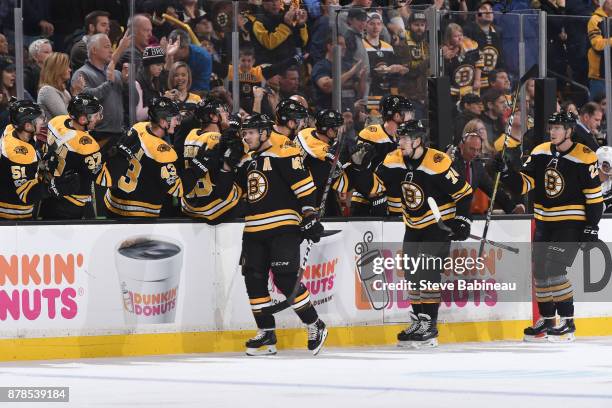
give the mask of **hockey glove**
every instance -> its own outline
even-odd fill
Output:
[[[315,212],[311,212],[303,215],[302,220],[300,225],[300,229],[302,233],[302,238],[318,243],[325,229],[318,219],[318,214]]]
[[[80,179],[78,174],[73,173],[60,177],[55,177],[50,180],[48,188],[48,192],[50,196],[57,198],[68,195],[75,194],[79,191],[80,183]]]
[[[45,155],[43,158],[43,165],[44,169],[49,173],[47,174],[53,175],[55,171],[59,164],[59,158],[54,150],[49,150]]]
[[[387,210],[388,204],[386,194],[381,196],[371,198],[372,210],[372,216],[379,217],[384,217],[388,215]]]
[[[193,169],[197,178],[202,178],[206,173],[211,172],[215,172],[219,166],[218,147],[211,149],[206,149],[204,145],[198,149],[196,156],[190,159],[191,168]]]
[[[598,226],[592,226],[586,225],[583,231],[582,240],[582,242],[594,242],[598,241],[598,230],[599,230]]]
[[[120,138],[117,142],[111,149],[111,157],[119,155],[129,161],[134,158],[140,147],[140,141],[135,131],[130,131],[124,136]]]
[[[361,170],[368,169],[375,154],[375,148],[372,144],[368,143],[360,143],[353,146],[350,151],[350,155],[351,161],[357,170]]]
[[[222,156],[222,160],[230,167],[234,169],[240,162],[245,153],[244,150],[244,145],[242,139],[241,139],[237,130],[230,128],[224,131],[220,139],[219,146],[220,152]]]
[[[450,239],[456,241],[464,241],[469,238],[471,227],[471,222],[468,218],[461,216],[454,216],[456,217],[448,221],[447,220],[447,225],[451,228],[452,232]]]
[[[502,176],[508,173],[509,169],[508,165],[504,158],[503,158],[501,154],[496,156],[495,156],[492,163],[492,170],[496,173],[501,173]]]

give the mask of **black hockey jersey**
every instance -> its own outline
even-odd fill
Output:
[[[472,193],[472,187],[452,167],[452,162],[449,156],[444,153],[427,147],[419,160],[409,160],[404,158],[400,149],[390,152],[376,172],[385,185],[390,214],[401,214],[407,228],[422,229],[437,224],[433,214],[427,203],[428,197],[433,197],[438,205],[443,220],[449,220],[458,215],[470,218],[470,208]]]
[[[375,148],[375,157],[372,159],[371,168],[375,169],[378,165],[384,161],[387,154],[397,149],[397,138],[393,135],[387,133],[383,125],[379,124],[366,127],[359,132],[357,139],[357,143],[361,143],[365,142],[373,144]],[[369,212],[368,207],[370,204],[366,196],[359,191],[354,191],[351,198],[351,204],[354,209],[353,214],[365,215]]]
[[[452,59],[444,61],[444,67],[445,75],[449,76],[451,84],[451,95],[458,97],[473,92],[473,85],[475,78],[475,72],[477,68],[482,69],[484,65],[483,60],[480,54],[477,43],[469,38],[464,37],[462,47],[462,51]]]
[[[310,170],[317,190],[317,205],[320,205],[325,186],[327,182],[331,168],[331,158],[327,157],[330,146],[328,143],[316,137],[316,132],[314,128],[308,128],[300,131],[296,139],[302,151],[302,157],[306,168]],[[349,190],[356,189],[365,197],[371,197],[378,196],[384,193],[384,187],[376,175],[363,174],[349,164],[344,170],[338,172],[335,179],[332,184],[331,188],[339,193],[347,193]],[[332,216],[336,216],[341,215],[340,208],[336,198],[328,195],[325,215]]]
[[[183,183],[177,171],[176,164],[178,157],[173,148],[162,139],[149,132],[149,122],[141,122],[134,125],[130,131],[133,137],[138,137],[140,146],[135,154],[135,158],[131,159],[127,171],[123,174],[112,174],[113,182],[113,187],[108,190],[104,199],[106,207],[109,211],[119,216],[132,217],[158,217],[162,206],[162,201],[166,194],[176,197],[182,197],[184,193]]]
[[[34,205],[41,197],[41,189],[46,187],[38,180],[38,158],[34,146],[13,136],[14,128],[8,124],[0,141],[0,219],[25,219],[32,218]]]
[[[390,93],[392,85],[392,80],[397,79],[397,75],[393,75],[382,72],[381,69],[384,65],[388,67],[394,64],[395,59],[393,46],[381,40],[377,46],[373,45],[364,38],[362,42],[368,57],[370,69],[370,83],[369,96],[378,96],[379,98]],[[378,109],[378,105],[374,105],[373,109]]]
[[[492,25],[489,32],[484,31],[476,24],[471,24],[466,27],[465,31],[465,35],[474,40],[478,45],[483,64],[481,76],[481,88],[486,89],[489,85],[488,76],[491,71],[504,66],[503,59],[501,35],[499,31]]]
[[[240,185],[246,195],[246,212],[244,233],[260,237],[265,237],[285,232],[298,232],[302,213],[307,210],[312,210],[316,208],[316,188],[311,174],[303,164],[300,150],[295,143],[277,134],[274,138],[270,137],[271,147],[263,151],[252,154],[251,158],[243,164],[243,169],[240,173]]]
[[[384,161],[387,154],[395,150],[398,146],[396,137],[387,133],[383,125],[378,124],[365,127],[359,133],[357,139],[357,143],[366,142],[374,144],[376,153],[372,161],[372,168],[374,168]]]
[[[97,141],[86,132],[73,129],[69,125],[71,118],[67,115],[60,115],[52,119],[48,124],[47,144],[49,149],[56,152],[58,159],[58,165],[54,173],[56,177],[76,172],[79,176],[80,182],[79,193],[62,197],[70,204],[79,207],[83,207],[92,200],[91,191],[91,182],[94,181],[102,186],[107,187],[111,185],[111,178],[103,158]]]
[[[182,211],[185,215],[196,218],[201,218],[210,222],[219,222],[222,217],[238,204],[242,195],[242,191],[234,180],[234,174],[220,170],[212,173],[208,172],[202,177],[198,179],[193,190],[184,196],[181,200]],[[190,159],[196,157],[200,149],[212,149],[218,144],[220,136],[219,132],[206,132],[200,129],[193,129],[185,139],[184,146],[185,168],[191,168]]]
[[[601,183],[599,178],[597,156],[593,151],[584,145],[576,143],[565,153],[557,152],[551,142],[546,142],[535,147],[526,161],[520,173],[511,172],[504,178],[504,182],[515,188],[521,186],[521,193],[525,194],[531,190],[535,190],[534,203],[534,217],[537,222],[553,223],[561,228],[574,227],[580,227],[585,224],[596,226],[603,211],[603,201]]]

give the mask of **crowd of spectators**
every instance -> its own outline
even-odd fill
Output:
[[[32,0],[23,3],[24,27],[24,76],[25,98],[39,102],[48,118],[64,114],[71,96],[84,91],[100,98],[105,115],[92,134],[102,145],[118,139],[132,123],[128,113],[132,107],[136,121],[146,120],[149,103],[156,96],[166,96],[178,102],[187,117],[194,104],[210,94],[231,105],[235,96],[239,98],[241,115],[257,112],[274,115],[276,104],[283,98],[293,97],[314,113],[322,108],[331,108],[335,81],[340,81],[343,114],[353,136],[368,124],[380,122],[377,103],[385,94],[401,94],[411,99],[418,119],[427,119],[427,77],[432,75],[426,9],[433,6],[442,12],[439,39],[441,74],[449,77],[455,110],[449,122],[454,134],[453,146],[448,147],[462,173],[481,188],[483,202],[474,204],[474,212],[484,212],[491,185],[486,169],[487,160],[500,151],[509,125],[513,89],[518,77],[518,42],[524,40],[527,66],[537,61],[537,24],[524,24],[521,39],[518,18],[523,13],[529,22],[537,22],[537,9],[548,12],[547,52],[550,76],[558,79],[558,105],[580,115],[574,138],[594,149],[606,143],[603,50],[606,42],[604,21],[612,14],[612,0],[541,0],[531,1],[429,0],[386,1],[378,0],[312,0],[308,1],[254,0],[240,1],[239,30],[239,65],[232,66],[232,1],[215,0],[136,0],[136,14],[130,22],[128,2],[105,0]],[[0,128],[6,126],[8,100],[16,95],[15,82],[13,0],[6,0],[0,6]],[[534,144],[532,128],[535,94],[533,80],[526,83],[527,116],[513,115],[510,136],[520,159]],[[503,195],[497,206],[507,212],[522,212],[520,198]],[[332,63],[335,44],[341,48],[341,77],[333,80]],[[238,70],[239,95],[231,95],[234,70]],[[338,22],[337,44],[331,39],[332,26]],[[339,5],[347,7],[337,15],[333,8]],[[129,89],[137,96],[130,107]]]

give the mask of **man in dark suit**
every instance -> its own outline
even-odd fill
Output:
[[[485,169],[485,162],[478,158],[482,151],[482,139],[478,133],[467,133],[463,137],[456,150],[453,159],[453,168],[472,186],[473,190],[479,189],[483,192],[490,198],[493,192],[493,181]],[[507,213],[520,214],[525,213],[525,206],[512,200],[508,194],[499,188],[494,202]]]
[[[581,143],[587,146],[595,152],[600,146],[596,137],[599,135],[599,129],[603,116],[603,111],[599,105],[593,102],[588,102],[580,110],[580,115],[573,132],[572,137],[573,142]]]

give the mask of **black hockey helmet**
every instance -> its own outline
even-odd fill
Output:
[[[410,120],[400,124],[397,129],[396,133],[397,137],[408,137],[412,139],[420,138],[425,139],[427,134],[427,130],[424,126],[420,120]]]
[[[267,130],[271,130],[274,123],[271,120],[268,116],[264,114],[255,113],[251,115],[246,117],[242,122],[242,129],[250,129]]]
[[[335,110],[327,109],[322,110],[318,111],[315,117],[315,126],[317,130],[321,133],[326,134],[327,130],[336,128],[341,127],[344,123],[344,119],[341,113]]]
[[[385,120],[391,119],[394,114],[403,112],[408,111],[414,111],[414,106],[407,98],[400,95],[387,95],[380,100],[379,106],[379,110]]]
[[[548,122],[549,125],[562,125],[567,128],[573,128],[576,124],[577,118],[575,114],[571,112],[567,112],[563,110],[559,111],[560,112],[555,112],[549,117]]]
[[[154,97],[151,102],[148,111],[149,118],[153,123],[159,124],[159,120],[163,119],[169,122],[171,118],[180,115],[180,110],[178,104],[168,98],[164,97]]]
[[[298,102],[292,99],[287,98],[280,101],[277,106],[276,111],[276,119],[278,124],[282,125],[286,125],[289,120],[295,120],[304,119],[308,117],[308,112],[306,108]]]
[[[81,93],[73,97],[72,97],[68,105],[67,110],[70,117],[75,120],[82,116],[87,116],[95,114],[103,111],[103,107],[97,97],[91,95],[86,93]]]
[[[215,98],[202,100],[196,105],[195,112],[195,116],[202,124],[206,124],[211,123],[210,115],[215,114],[219,114],[222,109],[227,109],[226,105],[222,102]]]
[[[9,121],[16,129],[20,130],[24,129],[25,124],[32,123],[39,118],[43,118],[43,112],[40,106],[32,101],[24,100],[16,100],[16,99],[9,104]]]

